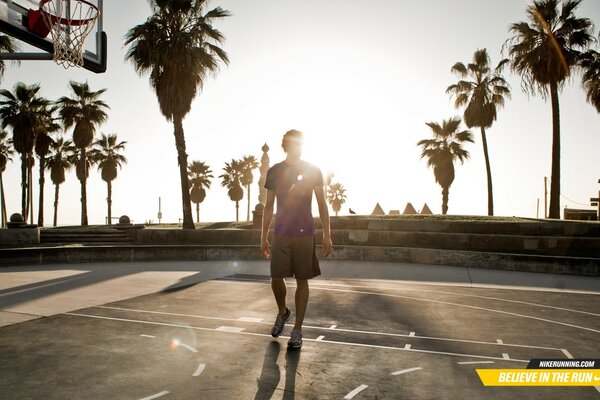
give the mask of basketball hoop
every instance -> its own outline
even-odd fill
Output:
[[[40,0],[39,11],[51,33],[54,49],[53,59],[57,63],[65,68],[72,66],[82,67],[84,63],[83,56],[83,46],[86,38],[93,28],[96,21],[99,15],[99,11],[98,7],[85,0]]]

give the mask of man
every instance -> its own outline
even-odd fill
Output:
[[[302,327],[309,296],[308,280],[321,274],[315,250],[314,222],[311,211],[312,193],[316,196],[323,231],[322,248],[326,257],[332,250],[329,215],[324,190],[324,181],[321,171],[315,166],[301,160],[303,134],[296,130],[290,130],[283,135],[282,146],[287,156],[284,161],[274,165],[268,170],[265,185],[267,196],[262,223],[261,246],[264,257],[270,258],[271,278],[271,285],[279,311],[271,333],[273,337],[278,337],[282,332],[286,321],[291,317],[291,312],[286,306],[286,298],[287,290],[284,277],[295,277],[297,284],[295,295],[296,316],[295,323],[288,342],[288,348],[299,349],[302,345]],[[272,249],[269,253],[268,235],[272,219],[275,200],[277,201],[277,208]]]

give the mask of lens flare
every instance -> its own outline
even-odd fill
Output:
[[[169,346],[170,349],[172,350],[176,350],[181,344],[181,340],[177,338],[174,338],[171,342]]]

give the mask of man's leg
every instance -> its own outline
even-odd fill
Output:
[[[271,285],[272,289],[279,311],[279,315],[283,315],[286,314],[286,298],[287,290],[285,282],[283,278],[271,278]]]
[[[295,324],[293,329],[301,331],[304,318],[307,306],[309,295],[309,289],[308,280],[304,279],[296,279],[297,284],[297,288],[295,294],[296,318]]]

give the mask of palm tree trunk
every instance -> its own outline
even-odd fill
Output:
[[[39,183],[40,187],[39,199],[38,212],[38,226],[42,227],[44,222],[42,221],[44,220],[43,215],[44,193],[45,173],[44,175],[45,169],[45,157],[40,157]]]
[[[59,200],[59,185],[55,185],[55,192],[54,211],[53,226],[56,227],[57,225],[57,215]]]
[[[34,212],[33,205],[33,175],[32,171],[33,167],[32,163],[33,159],[33,155],[29,153],[28,174],[28,214],[30,218],[30,224],[33,224],[33,216]]]
[[[549,218],[556,219],[560,219],[560,155],[561,150],[560,137],[560,117],[559,106],[558,89],[556,83],[551,83],[550,88],[552,108],[552,126],[553,130],[552,155],[551,180]]]
[[[442,198],[443,196],[442,203],[442,214],[445,215],[447,214],[448,206],[449,188],[447,187],[443,187],[442,190]]]
[[[481,129],[482,141],[485,160],[487,177],[488,201],[488,216],[494,216],[493,203],[493,194],[492,179],[490,163],[487,142],[486,133],[484,128],[482,125]]]
[[[112,187],[110,179],[107,183],[107,187],[108,193],[107,202],[108,212],[107,210],[108,220],[108,225],[112,225],[112,215],[111,211],[112,201]]]
[[[87,205],[87,192],[86,188],[87,178],[87,170],[86,153],[86,149],[84,148],[81,150],[80,161],[82,164],[81,169],[82,173],[81,182],[81,226],[88,226]]]
[[[236,203],[236,225],[239,221],[239,201],[234,202]]]
[[[28,157],[26,153],[21,153],[21,170],[22,180],[21,184],[22,188],[22,204],[21,213],[25,222],[27,217],[27,161]]]
[[[247,222],[249,222],[250,210],[250,185],[247,185],[247,195],[248,199],[247,210]]]
[[[2,221],[1,227],[3,228],[7,226],[7,214],[5,198],[3,185],[2,174],[1,172],[0,175],[0,201]]]
[[[197,223],[201,222],[199,220],[199,208],[200,210],[199,204],[201,203],[196,203],[196,209],[197,219]]]
[[[189,188],[189,183],[187,171],[187,158],[185,140],[182,124],[182,118],[178,116],[174,116],[173,120],[175,140],[178,156],[178,161],[180,172],[182,198],[183,218],[183,222],[182,229],[195,229],[192,216]]]

